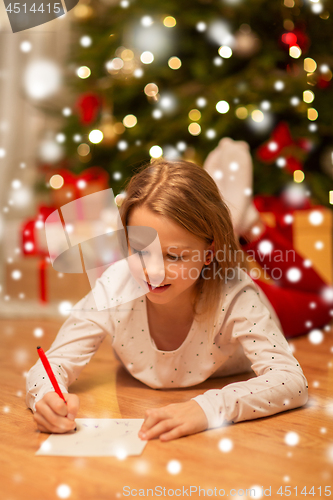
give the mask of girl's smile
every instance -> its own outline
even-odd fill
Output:
[[[168,218],[155,213],[143,206],[134,209],[130,214],[127,226],[147,226],[156,230],[160,241],[141,249],[135,248],[129,240],[129,250],[132,255],[138,254],[142,258],[130,263],[131,273],[138,283],[148,290],[147,297],[162,313],[162,308],[164,313],[178,311],[182,308],[187,311],[190,309],[194,293],[194,287],[203,267],[205,254],[209,245],[202,239],[197,237],[178,224]],[[162,249],[162,259],[160,254]]]

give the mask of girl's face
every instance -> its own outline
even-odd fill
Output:
[[[160,246],[157,239],[150,245],[134,245],[135,238],[131,239],[131,232],[129,228],[129,255],[137,255],[137,259],[131,259],[130,267],[132,275],[144,290],[148,289],[147,298],[152,302],[158,304],[165,304],[175,300],[174,305],[178,306],[193,298],[194,285],[200,275],[204,262],[208,257],[212,257],[211,246],[201,239],[195,236],[182,227],[166,217],[155,214],[144,207],[137,207],[131,213],[128,222],[128,226],[147,226],[156,230],[159,238]],[[159,292],[155,292],[148,284],[159,285],[169,285]]]

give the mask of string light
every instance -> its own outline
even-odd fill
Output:
[[[230,58],[232,55],[232,49],[228,46],[221,46],[218,50],[219,55],[223,58]]]
[[[77,5],[73,12],[75,17],[79,18],[80,19],[86,19],[90,17],[93,13],[93,11],[92,7],[89,6],[84,4],[80,4],[78,5]]]
[[[303,92],[303,101],[307,103],[311,103],[314,100],[315,96],[313,92],[308,90],[307,90]]]
[[[188,126],[188,130],[191,135],[196,136],[200,134],[201,132],[201,128],[199,124],[194,122]]]
[[[168,16],[164,18],[163,22],[164,26],[169,27],[167,28],[171,28],[175,26],[176,26],[176,20],[175,18],[171,16]]]
[[[314,72],[317,68],[317,64],[316,61],[311,58],[305,58],[304,61],[304,70],[309,73],[310,73]]]
[[[248,112],[247,108],[242,106],[243,107],[238,107],[235,111],[237,118],[242,119],[246,119],[248,116]]]
[[[177,57],[171,57],[168,61],[168,65],[171,69],[176,70],[180,68],[182,64],[180,59]]]
[[[294,45],[294,46],[289,47],[289,55],[294,58],[296,59],[300,57],[302,53],[302,52],[299,46],[298,45]]]
[[[206,31],[207,27],[206,23],[204,22],[198,22],[196,26],[197,31],[202,32]]]
[[[126,115],[123,120],[123,125],[128,128],[133,128],[137,123],[137,119],[135,115],[131,114],[127,115]]]
[[[257,110],[252,111],[251,116],[252,120],[258,123],[262,122],[264,119],[264,114],[261,110],[255,109]]]
[[[219,113],[224,114],[228,112],[230,108],[229,103],[223,100],[221,101],[219,101],[216,105],[216,109]]]
[[[91,75],[91,71],[89,67],[85,66],[83,66],[77,69],[77,74],[81,79],[85,79],[89,77]]]
[[[121,58],[122,60],[127,62],[133,60],[134,56],[134,52],[132,50],[128,49],[124,49],[121,53]]]
[[[163,150],[160,146],[156,145],[155,145],[150,148],[149,153],[152,158],[158,158],[162,156],[163,154]]]
[[[104,136],[101,130],[95,129],[90,132],[89,137],[90,142],[96,144],[100,143],[103,139]]]
[[[114,132],[118,135],[120,135],[125,132],[125,128],[122,122],[118,122],[114,124],[113,128]]]
[[[123,68],[124,64],[124,62],[121,58],[117,57],[107,62],[106,65],[105,65],[108,72],[118,71]]]
[[[141,54],[140,58],[141,62],[145,64],[151,64],[154,60],[154,55],[149,51],[145,51]]]
[[[317,119],[318,117],[318,111],[314,108],[308,108],[307,112],[307,116],[309,120],[313,121]]]
[[[80,156],[87,156],[90,152],[90,146],[87,144],[85,143],[83,143],[78,146],[77,151]]]
[[[293,174],[293,178],[294,182],[299,183],[303,182],[305,178],[304,172],[301,170],[295,170]]]
[[[58,174],[54,174],[50,179],[49,183],[52,189],[60,189],[64,184],[64,180],[62,176]]]
[[[200,111],[196,109],[192,109],[189,113],[188,116],[190,120],[194,121],[198,121],[201,117],[201,113]]]

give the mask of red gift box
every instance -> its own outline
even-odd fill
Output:
[[[59,175],[63,178],[64,182],[63,186],[58,189],[52,189],[52,201],[56,208],[58,208],[74,200],[109,188],[108,182],[109,178],[109,174],[105,170],[100,167],[95,166],[87,169],[80,174],[76,175],[66,169],[61,169],[51,174],[50,178],[54,175]],[[96,206],[96,217],[98,217],[99,206]]]

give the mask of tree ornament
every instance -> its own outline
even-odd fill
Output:
[[[94,122],[98,114],[102,103],[101,100],[97,94],[90,92],[81,95],[77,101],[75,106],[78,111],[81,124],[86,125],[90,124],[90,123]]]
[[[109,112],[103,112],[100,124],[98,128],[102,132],[104,137],[103,142],[106,145],[110,145],[108,146],[115,144],[117,141],[117,137],[118,137],[115,131],[114,124],[115,126],[115,121],[111,113]]]
[[[281,36],[280,43],[283,49],[289,52],[289,48],[293,46],[298,46],[301,50],[304,55],[308,50],[311,43],[309,38],[305,32],[302,28],[298,27],[291,31],[285,33]]]
[[[291,136],[288,124],[284,122],[280,122],[273,132],[271,137],[268,141],[258,148],[257,153],[257,157],[262,161],[266,163],[271,163],[281,157],[285,160],[284,166],[292,175],[295,170],[302,170],[302,164],[307,154],[312,149],[312,144],[309,140],[302,138],[295,140]]]
[[[250,58],[259,51],[261,46],[261,42],[257,34],[252,31],[250,26],[246,24],[242,24],[239,30],[235,33],[234,42],[232,50],[235,55],[241,58]]]

